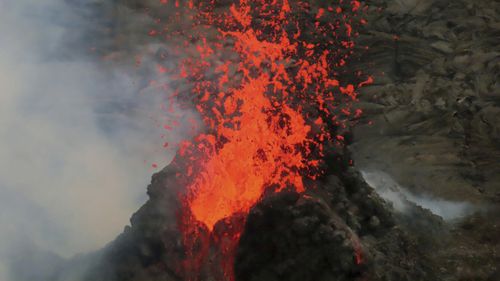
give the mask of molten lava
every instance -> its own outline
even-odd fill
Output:
[[[299,149],[304,145],[311,128],[305,122],[301,114],[291,109],[285,104],[281,105],[281,114],[273,115],[275,108],[264,94],[269,86],[269,78],[266,73],[254,78],[248,77],[239,89],[231,90],[231,96],[226,98],[223,105],[224,113],[230,115],[232,111],[237,110],[239,114],[231,118],[234,126],[226,127],[226,120],[218,120],[217,134],[203,136],[208,141],[204,144],[203,151],[208,156],[202,170],[189,188],[191,196],[188,200],[194,218],[204,223],[212,230],[216,222],[238,212],[247,212],[250,208],[261,196],[268,185],[275,184],[282,188],[288,185],[294,186],[299,192],[304,190],[302,178],[298,171],[307,167],[307,162]],[[218,150],[216,145],[222,138],[226,139]]]
[[[218,1],[188,1],[184,8],[196,27],[196,34],[191,34],[180,48],[197,50],[194,54],[182,60],[177,76],[192,86],[188,96],[203,119],[206,131],[183,145],[178,157],[185,160],[187,191],[181,198],[184,206],[180,224],[185,236],[184,243],[192,263],[201,263],[209,248],[199,245],[202,232],[213,233],[216,242],[231,236],[232,244],[225,243],[221,252],[229,256],[234,252],[242,225],[235,226],[232,231],[214,231],[218,223],[238,214],[245,214],[267,192],[275,192],[287,188],[301,192],[305,190],[304,178],[315,179],[323,173],[324,148],[335,142],[342,142],[343,136],[335,136],[336,128],[345,126],[343,122],[351,115],[360,115],[359,111],[354,114],[350,108],[352,101],[356,100],[355,83],[342,78],[344,67],[354,47],[351,37],[356,35],[354,29],[365,20],[354,17],[362,8],[358,1],[333,1],[328,5],[314,6],[307,1],[277,0],[238,0],[225,10],[218,7]],[[222,264],[225,273],[223,279],[232,280],[231,256]],[[185,270],[194,270],[197,265],[191,265]],[[175,8],[183,4],[175,1]],[[315,17],[308,16],[315,10]]]

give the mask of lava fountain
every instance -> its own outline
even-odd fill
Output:
[[[352,102],[356,100],[356,88],[372,81],[360,73],[345,75],[347,64],[354,48],[352,37],[356,36],[356,28],[365,22],[359,15],[364,7],[357,1],[330,1],[320,4],[312,1],[284,0],[238,0],[224,8],[222,1],[160,1],[166,5],[173,5],[177,10],[176,17],[189,17],[192,27],[189,33],[177,30],[176,35],[182,34],[186,39],[177,46],[178,51],[190,52],[170,74],[191,87],[174,95],[185,102],[192,103],[203,119],[205,131],[189,141],[184,142],[175,161],[182,162],[186,173],[178,176],[187,184],[186,192],[179,195],[183,206],[179,220],[187,256],[183,266],[184,276],[190,280],[200,279],[200,273],[214,247],[216,253],[214,275],[219,280],[233,280],[233,256],[247,213],[265,194],[288,189],[301,192],[310,187],[305,182],[313,182],[324,173],[323,161],[325,148],[343,142],[343,137],[337,134],[339,128],[346,127],[345,121],[362,113],[351,109]],[[173,33],[163,28],[149,33],[167,38]]]

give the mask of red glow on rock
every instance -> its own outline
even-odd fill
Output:
[[[363,262],[362,254],[358,251],[356,251],[355,254],[355,260],[357,265],[361,265]]]

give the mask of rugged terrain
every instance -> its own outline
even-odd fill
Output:
[[[361,40],[370,47],[361,61],[376,76],[374,85],[362,89],[361,106],[365,112],[364,125],[355,127],[355,143],[351,148],[355,156],[357,167],[363,170],[374,170],[387,172],[400,184],[415,194],[423,194],[431,198],[470,203],[474,208],[463,221],[450,222],[451,234],[440,239],[447,244],[442,251],[432,252],[438,270],[448,276],[446,280],[499,280],[498,269],[500,262],[500,234],[498,208],[500,192],[500,96],[499,74],[500,66],[499,48],[500,38],[499,1],[374,1],[375,6]],[[377,14],[378,6],[385,9]]]
[[[469,1],[421,0],[368,0],[367,23],[360,31],[353,71],[361,69],[373,76],[375,84],[362,88],[358,106],[365,111],[361,119],[352,120],[354,130],[342,132],[349,146],[345,148],[334,147],[327,157],[328,174],[317,183],[318,187],[303,194],[286,191],[268,197],[253,208],[248,217],[235,259],[236,279],[245,281],[288,280],[481,280],[500,281],[500,94],[499,83],[500,3],[492,0]],[[148,189],[149,201],[132,216],[131,223],[118,238],[97,253],[79,257],[47,273],[46,280],[68,280],[79,279],[95,281],[186,280],[179,268],[184,252],[177,223],[179,204],[177,194],[184,186],[176,180],[175,174],[183,171],[171,164],[154,175]],[[124,1],[125,5],[109,6],[108,13],[117,19],[111,33],[114,37],[111,46],[128,47],[152,40],[144,31],[155,25],[151,19],[168,11],[155,1]],[[412,196],[432,198],[435,206],[443,202],[466,202],[469,208],[454,219],[444,219],[417,204]],[[360,171],[387,174],[398,183],[395,192],[399,199],[394,200],[377,193],[381,188],[368,185]],[[131,24],[126,17],[146,7],[151,17],[145,16]],[[217,274],[205,268],[198,277],[202,280],[218,280]],[[129,55],[130,50],[117,48],[111,58]],[[218,253],[214,249],[211,260],[218,260]],[[224,232],[225,222],[216,225]],[[185,28],[180,21],[176,28]]]

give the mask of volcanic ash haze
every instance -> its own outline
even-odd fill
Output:
[[[114,50],[114,42],[105,26],[118,19],[107,17],[113,14],[108,8],[120,9],[120,5],[101,1],[25,0],[0,0],[0,226],[0,281],[42,280],[43,272],[61,263],[59,256],[67,258],[79,253],[97,250],[113,239],[128,223],[130,216],[145,200],[144,187],[153,171],[152,163],[163,166],[170,161],[176,143],[187,135],[190,129],[177,127],[169,134],[155,122],[155,118],[161,118],[158,101],[164,98],[161,91],[142,82],[160,78],[154,72],[134,67],[134,59],[120,60],[120,56],[102,57],[110,53],[142,52],[143,46],[120,45],[120,50]],[[138,28],[149,21],[123,6],[128,15],[127,20]],[[40,256],[36,265],[28,266],[35,256]],[[164,143],[170,143],[172,147],[163,148]]]

